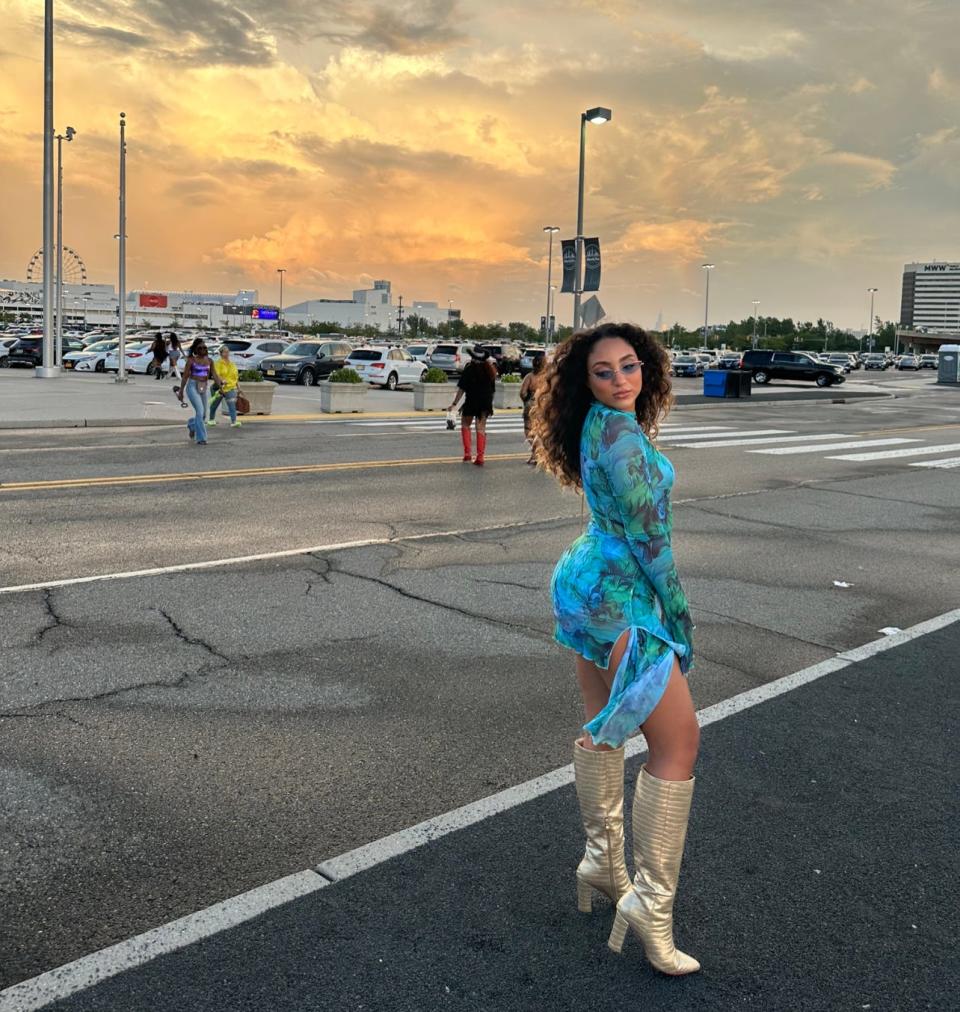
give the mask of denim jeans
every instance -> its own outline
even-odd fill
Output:
[[[194,410],[194,417],[187,421],[188,430],[193,434],[198,442],[206,442],[206,429],[205,422],[207,415],[209,396],[209,386],[204,386],[202,393],[198,384],[192,379],[187,382],[185,392],[186,396]]]
[[[237,405],[238,388],[235,388],[221,395],[223,397],[216,398],[211,402],[209,416],[212,421],[215,417],[218,409],[221,403],[225,403],[228,411],[231,423],[237,422]]]

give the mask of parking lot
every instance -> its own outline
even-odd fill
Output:
[[[321,417],[310,402],[290,418],[215,433],[201,465],[179,426],[2,431],[0,443],[5,549],[0,595],[0,788],[10,819],[0,823],[0,987],[10,985],[566,765],[579,706],[570,658],[552,642],[548,582],[555,559],[584,523],[580,499],[528,468],[520,418],[506,413],[493,418],[487,468],[462,467],[457,441],[438,418]],[[693,695],[700,710],[960,606],[960,543],[955,535],[960,469],[960,396],[923,375],[883,373],[868,381],[898,395],[859,400],[681,405],[669,418],[659,442],[677,468],[675,550],[697,623]],[[524,822],[529,845],[547,847],[558,829],[541,817]],[[557,976],[550,933],[526,952],[548,974]],[[799,709],[790,712],[816,766],[817,729]],[[758,1007],[800,1007],[766,981]],[[474,998],[451,999],[451,1007],[494,1007],[490,983]],[[347,902],[365,920],[372,898],[359,882]],[[147,1005],[128,992],[129,1007],[177,1007],[175,990]],[[112,392],[109,379],[92,376],[61,381]],[[941,946],[936,925],[920,925],[918,937],[932,950]],[[956,647],[956,624],[945,631],[937,665]],[[601,1008],[624,983],[612,975],[602,981]],[[723,752],[727,765],[746,762],[735,738]],[[563,852],[577,847],[576,826],[565,821]],[[761,914],[777,924],[777,903],[768,896]],[[406,393],[375,394],[402,410]],[[310,398],[315,392],[295,388],[283,397]],[[407,982],[403,1007],[418,1007]],[[124,396],[147,396],[144,381]],[[485,944],[478,924],[473,957]]]

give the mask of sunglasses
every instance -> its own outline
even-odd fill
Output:
[[[628,362],[619,369],[601,368],[592,370],[592,376],[596,379],[602,382],[612,382],[618,372],[628,378],[633,376],[642,369],[642,364],[639,360],[632,362]]]

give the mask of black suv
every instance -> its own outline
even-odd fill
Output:
[[[520,360],[523,354],[522,350],[518,345],[510,343],[500,344],[483,344],[482,348],[487,351],[493,360],[500,375],[509,373],[520,372]]]
[[[815,382],[820,387],[843,383],[845,379],[844,371],[839,367],[816,360],[801,352],[784,352],[768,350],[748,350],[743,353],[740,368],[751,372],[753,382],[763,385],[773,379]]]
[[[21,337],[11,348],[7,356],[1,360],[7,367],[38,367],[43,365],[43,340],[42,336]],[[83,350],[83,343],[77,339],[63,337],[62,342],[62,353]]]
[[[265,378],[278,382],[294,382],[306,385],[314,385],[345,365],[346,358],[352,351],[351,345],[344,340],[303,340],[291,345],[281,354],[264,358],[258,367]]]

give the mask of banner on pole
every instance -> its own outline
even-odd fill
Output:
[[[570,293],[575,292],[576,270],[576,239],[566,239],[561,241],[563,274],[561,292]]]
[[[585,270],[583,291],[598,291],[600,286],[601,266],[601,258],[599,238],[588,238],[584,240],[585,262]]]

